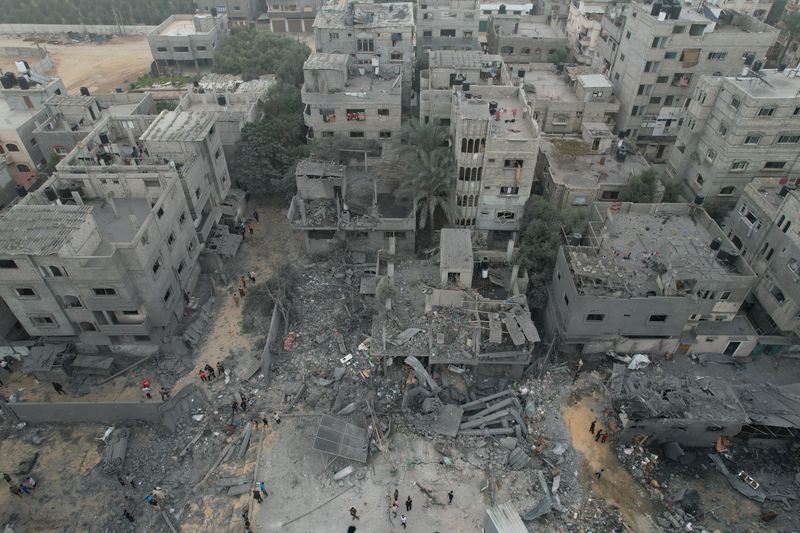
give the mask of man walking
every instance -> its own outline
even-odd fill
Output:
[[[131,513],[126,509],[124,509],[123,512],[124,519],[125,518],[131,522],[133,522],[136,520],[135,519]]]
[[[280,424],[281,423],[281,419],[279,413],[276,411],[275,410],[273,417],[274,420],[276,424]]]
[[[247,284],[247,281],[244,275],[241,275],[240,278],[240,282],[242,286],[242,287],[246,288]]]
[[[393,517],[397,517],[398,505],[397,501],[395,500],[393,500],[390,509],[391,512]]]
[[[217,372],[221,378],[225,373],[225,369],[224,364],[220,361],[216,363],[217,371]]]
[[[250,271],[249,273],[248,271],[248,276],[249,280],[251,283],[255,283],[256,281],[255,275],[254,271]]]
[[[595,435],[595,439],[594,439],[596,442],[599,441],[600,438],[603,432],[602,429],[599,429],[596,433]]]
[[[594,434],[597,420],[593,420],[590,426],[590,433]]]
[[[206,363],[204,367],[205,372],[208,377],[209,381],[215,379],[215,371],[213,367],[207,363]]]
[[[452,504],[452,502],[454,497],[454,493],[452,490],[448,492],[448,504]]]
[[[260,481],[259,486],[261,493],[263,493],[264,497],[268,497],[268,494],[265,488],[265,483],[262,481]]]
[[[56,382],[52,382],[52,385],[55,390],[58,394],[58,395],[65,394],[63,387],[60,383]]]
[[[350,510],[351,519],[354,520],[360,520],[359,516],[357,515],[357,511],[355,507],[351,507]]]
[[[253,218],[256,222],[257,224],[260,220],[259,219],[259,213],[255,209],[253,213]]]
[[[12,483],[12,479],[9,474],[5,473],[3,475],[4,480],[8,483],[10,484]]]
[[[604,471],[605,470],[601,468],[599,471],[595,472],[595,475],[597,479],[600,479]]]
[[[244,288],[239,286],[238,291],[240,298],[244,298],[246,294],[246,292]]]
[[[406,530],[406,517],[405,515],[401,515],[401,524],[404,530],[405,528]]]
[[[408,497],[405,503],[406,503],[406,508],[407,512],[411,510],[412,508],[412,500],[411,496],[408,496]]]
[[[243,412],[246,412],[247,410],[247,400],[243,397],[240,404]]]
[[[151,392],[151,390],[149,386],[144,386],[146,387],[142,387],[142,392],[146,399],[152,399]]]
[[[253,233],[254,229],[252,224],[250,222],[247,227],[248,230],[250,235],[252,241]]]
[[[238,402],[234,399],[232,402],[231,406],[232,410],[232,414],[235,415],[238,411]]]
[[[170,390],[163,386],[161,386],[159,393],[160,393],[162,400],[162,401],[166,401],[169,399],[170,395]]]
[[[202,369],[200,369],[198,373],[199,377],[203,383],[207,383],[207,379],[205,371]]]
[[[601,437],[600,443],[604,443],[606,442],[608,437],[608,433],[606,432],[604,432]]]
[[[257,490],[253,490],[253,498],[260,504],[264,503],[263,502],[260,491],[256,489]]]

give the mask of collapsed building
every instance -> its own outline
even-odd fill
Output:
[[[367,167],[347,166],[336,163],[305,159],[298,162],[296,169],[297,194],[293,198],[287,215],[292,224],[304,234],[306,251],[313,254],[330,252],[338,243],[345,242],[349,250],[365,254],[372,258],[381,250],[388,251],[390,238],[396,240],[396,253],[413,253],[415,244],[415,216],[412,200],[395,198],[394,193],[397,184],[379,176]]]

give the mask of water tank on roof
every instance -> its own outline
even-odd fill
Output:
[[[87,87],[82,87],[84,86],[80,87],[80,94],[83,96],[90,96],[90,93]]]
[[[58,197],[57,193],[56,192],[52,187],[45,187],[43,191],[48,201],[55,201]]]
[[[710,249],[715,251],[720,249],[721,248],[722,240],[719,238],[715,238],[711,241],[710,245]]]
[[[13,73],[7,72],[0,79],[0,83],[4,89],[8,89],[12,88],[16,84],[16,79]]]
[[[469,92],[470,90],[470,83],[464,82],[462,86],[462,90],[465,92]]]
[[[110,144],[110,140],[107,132],[100,132],[99,135],[100,142],[105,145]]]
[[[496,112],[498,107],[498,103],[495,101],[490,101],[488,105],[489,107],[489,111],[490,115],[494,115]]]
[[[21,89],[26,90],[30,88],[30,82],[26,77],[22,76],[18,78],[18,84],[20,88]]]
[[[217,98],[218,105],[222,106],[226,106],[227,105],[226,98],[224,95],[218,95]]]
[[[212,7],[210,10],[211,16],[213,17],[217,17],[218,15],[218,11],[216,7]]]
[[[525,70],[523,69],[518,69],[517,76],[517,77],[522,78],[526,77],[525,76]]]
[[[505,4],[501,4],[499,7],[498,12],[500,14],[506,14],[506,6]]]
[[[700,195],[696,195],[693,202],[694,204],[699,206],[703,204],[704,200],[704,196]]]

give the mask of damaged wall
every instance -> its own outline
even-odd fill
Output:
[[[65,402],[61,403],[39,402],[25,402],[6,404],[6,408],[10,409],[20,420],[30,424],[45,423],[83,423],[87,422],[116,423],[132,420],[140,420],[150,422],[156,422],[160,420],[159,408],[162,403],[137,401],[129,402]]]

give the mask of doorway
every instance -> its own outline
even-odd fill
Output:
[[[735,341],[731,341],[733,342],[729,342],[723,353],[725,355],[729,356],[733,356],[740,346],[742,342]]]

